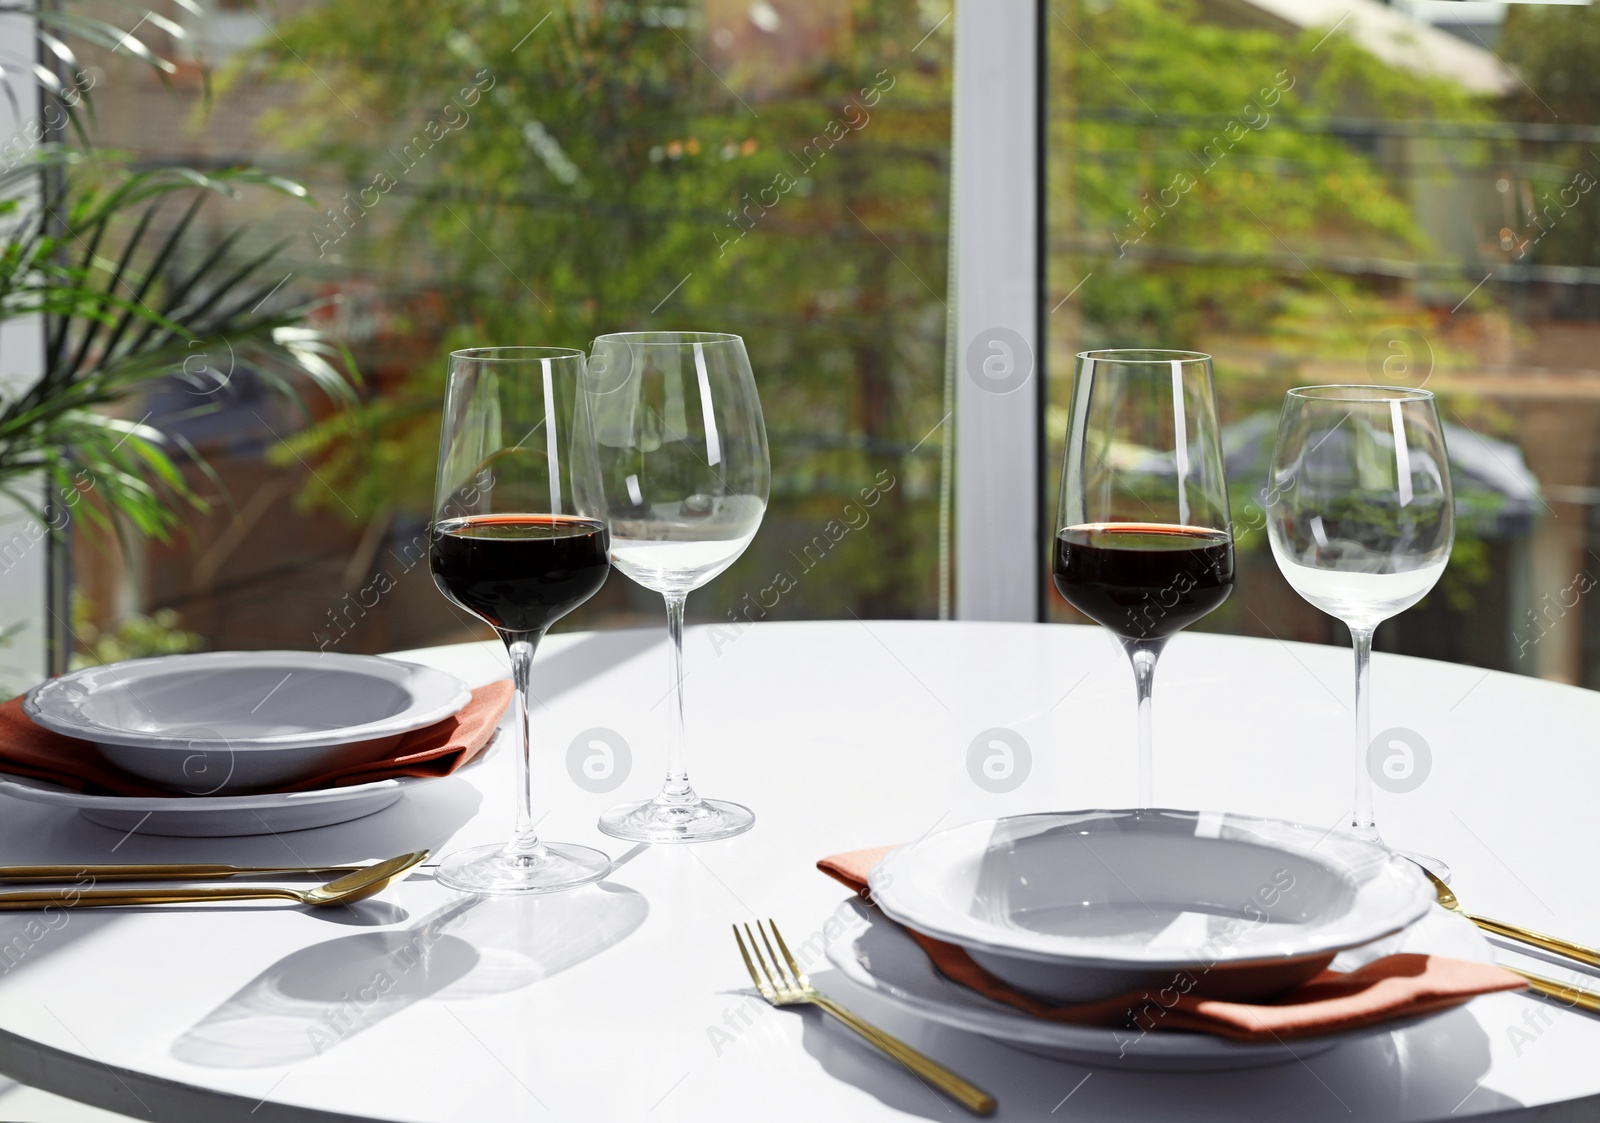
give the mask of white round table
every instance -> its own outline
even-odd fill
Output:
[[[602,809],[657,786],[667,714],[665,629],[552,636],[536,659],[535,772],[545,835],[606,848],[619,866],[602,885],[540,898],[470,900],[436,886],[425,869],[354,910],[261,906],[84,910],[37,940],[17,942],[32,914],[0,913],[0,1072],[28,1084],[141,1119],[462,1121],[962,1118],[962,1114],[837,1025],[754,1000],[728,924],[773,916],[796,947],[809,942],[846,892],[813,868],[826,853],[907,840],[970,819],[1031,810],[1128,805],[1135,787],[1132,677],[1122,653],[1101,630],[1066,626],[857,621],[690,629],[687,640],[690,771],[701,791],[753,806],[756,829],[733,840],[693,847],[626,848],[593,828]],[[1002,1119],[1282,1121],[1492,1118],[1593,1119],[1600,1110],[1600,1019],[1519,994],[1493,995],[1406,1029],[1263,1070],[1168,1075],[1077,1067],[921,1022],[846,982],[823,961],[811,965],[819,986],[995,1093]],[[1600,944],[1600,897],[1591,891],[1600,694],[1478,669],[1378,654],[1374,662],[1374,730],[1400,727],[1433,758],[1420,786],[1377,796],[1378,821],[1390,843],[1445,857],[1469,908]],[[1349,651],[1190,633],[1172,642],[1156,675],[1156,794],[1160,805],[1236,810],[1334,826],[1349,812]],[[120,835],[57,809],[0,798],[0,854],[5,862],[142,861],[347,862],[428,846],[438,852],[504,837],[511,817],[509,754],[502,752],[363,821],[295,834],[203,840]],[[633,770],[616,791],[568,774],[569,745],[594,728],[621,736]],[[497,646],[470,645],[404,653],[480,684],[506,673]],[[1011,730],[1028,746],[1009,778],[992,742],[991,729]],[[1501,949],[1502,959],[1561,976],[1562,968]],[[578,763],[600,751],[579,740]]]

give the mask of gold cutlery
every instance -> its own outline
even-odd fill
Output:
[[[1600,1014],[1600,995],[1590,991],[1546,977],[1501,964],[1502,966],[1527,980],[1532,991],[1545,997],[1550,998],[1570,1007],[1574,1006],[1589,1012]]]
[[[1600,967],[1600,950],[1584,945],[1501,921],[1473,914],[1465,910],[1452,890],[1429,870],[1422,870],[1432,884],[1438,903],[1445,908],[1463,916],[1481,929],[1503,937],[1532,945],[1543,950],[1571,958],[1592,967]]]
[[[152,887],[76,890],[70,887],[0,893],[0,910],[83,907],[254,900],[289,900],[316,907],[347,904],[373,895],[428,857],[429,851],[424,850],[405,854],[361,868],[325,884],[305,890],[274,886],[231,885],[160,888]]]
[[[1600,951],[1580,944],[1467,912],[1451,889],[1429,870],[1418,865],[1433,887],[1437,901],[1444,908],[1464,917],[1483,930],[1571,958],[1592,966],[1600,966]],[[1600,1013],[1600,994],[1513,967],[1505,967],[1526,979],[1535,993],[1593,1013]]]
[[[370,868],[369,864],[302,867],[244,867],[216,864],[124,864],[38,865],[0,866],[0,883],[71,882],[87,876],[97,880],[203,880],[250,876],[310,876],[352,873]]]
[[[744,932],[749,938],[749,951],[737,924],[732,927],[749,975],[764,999],[775,1006],[806,1004],[818,1006],[912,1072],[978,1115],[992,1115],[997,1105],[994,1098],[935,1061],[896,1038],[865,1021],[814,988],[789,951],[773,921],[769,920],[764,928],[758,920],[757,928],[772,964],[771,969],[747,924]],[[789,969],[786,973],[767,935],[768,927]]]

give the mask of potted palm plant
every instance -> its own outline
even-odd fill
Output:
[[[356,403],[354,366],[343,348],[306,322],[316,303],[271,300],[282,277],[271,265],[283,245],[242,257],[239,228],[211,246],[201,246],[195,221],[206,201],[250,185],[314,203],[301,185],[248,167],[203,173],[189,168],[138,169],[90,144],[83,120],[93,114],[93,83],[68,40],[79,40],[140,58],[165,80],[177,67],[138,38],[146,23],[181,40],[184,28],[149,11],[127,30],[62,5],[0,6],[0,10],[32,14],[45,64],[33,67],[43,108],[0,153],[0,324],[31,318],[44,324],[44,362],[36,377],[0,372],[0,491],[33,518],[26,542],[50,541],[58,551],[75,511],[116,532],[166,539],[181,525],[184,510],[207,507],[183,469],[206,464],[179,434],[137,414],[139,398],[172,378],[224,380],[235,367],[246,367],[266,386],[306,406],[299,393],[309,385],[340,406]],[[70,644],[52,643],[52,670],[63,670]],[[58,621],[67,617],[65,589],[56,590],[51,608]],[[0,75],[0,91],[18,104],[11,75]],[[8,568],[14,544],[0,543],[0,568]],[[226,372],[198,356],[229,355]],[[194,409],[211,409],[202,393]]]

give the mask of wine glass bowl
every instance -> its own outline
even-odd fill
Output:
[[[671,692],[674,702],[666,782],[657,797],[612,808],[600,820],[601,831],[630,841],[689,842],[729,837],[753,826],[754,814],[742,805],[702,798],[691,786],[684,761],[682,639],[686,595],[715,578],[740,557],[760,527],[769,494],[770,463],[759,397],[742,338],[724,333],[653,331],[621,333],[597,337],[591,351],[591,404],[596,440],[599,498],[607,513],[612,562],[624,575],[665,598],[672,651]]]
[[[430,536],[430,571],[440,592],[454,604],[494,627],[507,648],[515,687],[512,727],[516,741],[517,808],[514,838],[509,843],[474,847],[445,856],[435,873],[439,883],[462,891],[492,894],[561,890],[602,878],[612,867],[607,855],[590,847],[541,841],[534,832],[529,761],[529,677],[534,650],[549,626],[598,592],[609,572],[609,533],[594,481],[593,437],[585,391],[586,361],[583,352],[560,348],[475,348],[451,354]]]
[[[1272,470],[1273,507],[1267,524],[1274,557],[1290,585],[1311,604],[1349,624],[1371,627],[1417,603],[1436,584],[1448,561],[1453,540],[1453,497],[1448,463],[1443,461],[1444,439],[1431,392],[1372,386],[1323,386],[1290,390],[1284,405]]]
[[[1139,708],[1139,802],[1145,808],[1153,803],[1152,680],[1157,657],[1172,636],[1220,606],[1232,590],[1234,553],[1209,356],[1196,352],[1161,350],[1111,350],[1080,353],[1072,401],[1052,559],[1055,586],[1068,603],[1118,636],[1133,665]]]
[[[1355,658],[1355,798],[1351,830],[1363,837],[1380,842],[1374,819],[1367,761],[1370,737],[1369,665],[1373,634],[1380,623],[1417,603],[1436,585],[1448,562],[1454,538],[1454,501],[1447,447],[1432,392],[1373,385],[1328,385],[1293,389],[1285,396],[1272,460],[1267,524],[1273,555],[1288,584],[1305,600],[1349,626]],[[1447,878],[1449,870],[1436,860],[1411,856]]]

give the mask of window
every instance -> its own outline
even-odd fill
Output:
[[[325,296],[313,320],[350,344],[367,381],[360,423],[318,404],[308,420],[225,355],[205,356],[142,407],[196,443],[231,497],[187,518],[186,537],[126,547],[80,523],[73,550],[78,642],[90,658],[197,645],[385,650],[472,635],[419,572],[445,351],[469,343],[542,340],[583,346],[597,332],[629,326],[710,326],[745,334],[761,381],[774,459],[774,498],[761,534],[740,564],[690,601],[691,620],[920,616],[1073,619],[1044,573],[1075,352],[1116,344],[1192,347],[1215,355],[1240,551],[1238,591],[1202,628],[1338,643],[1342,630],[1287,589],[1266,551],[1259,497],[1281,392],[1308,381],[1367,380],[1424,385],[1441,395],[1460,500],[1460,537],[1445,579],[1425,603],[1379,630],[1379,647],[1600,686],[1600,555],[1595,549],[1600,221],[1600,90],[1586,61],[1600,34],[1588,5],[1350,1],[1315,21],[1282,0],[1064,0],[962,13],[940,2],[612,4],[578,10],[434,5],[421,18],[347,0],[316,0],[262,13],[222,4],[190,28],[222,66],[209,104],[193,64],[165,91],[141,63],[99,52],[98,137],[148,163],[258,164],[308,183],[316,208],[261,189],[207,204],[183,253],[205,255],[242,225],[228,252],[243,260],[283,238],[281,306]],[[566,626],[654,625],[659,608],[648,594],[616,580]],[[1009,386],[1022,361],[1039,377]]]
[[[227,354],[200,356],[140,409],[193,442],[217,474],[211,511],[186,516],[186,535],[128,548],[79,521],[73,555],[81,657],[113,657],[189,646],[380,651],[483,636],[433,590],[419,544],[429,510],[446,352],[469,344],[540,343],[585,347],[601,331],[697,326],[745,335],[762,392],[773,457],[774,494],[762,531],[739,564],[689,601],[690,620],[935,616],[941,608],[940,511],[944,442],[952,33],[949,3],[864,0],[491,6],[452,0],[420,7],[331,0],[283,5],[270,22],[252,6],[220,5],[194,32],[225,60],[207,105],[196,68],[181,69],[170,93],[137,61],[98,52],[97,139],[147,163],[256,164],[307,183],[316,206],[261,189],[207,203],[183,252],[198,258],[244,227],[227,251],[242,261],[284,239],[277,305],[328,297],[312,319],[351,346],[365,379],[365,407],[354,417],[317,405],[307,420]],[[660,599],[618,578],[562,626],[657,625]]]
[[[1074,353],[1094,347],[1155,345],[1201,349],[1213,355],[1240,560],[1236,593],[1201,628],[1319,642],[1345,642],[1342,625],[1301,601],[1280,578],[1266,544],[1261,498],[1282,393],[1293,385],[1347,380],[1425,386],[1439,395],[1458,494],[1458,537],[1446,575],[1425,603],[1379,628],[1377,647],[1600,687],[1600,610],[1596,460],[1600,445],[1600,226],[1600,82],[1591,63],[1600,41],[1600,12],[1585,6],[1351,0],[1331,7],[1253,0],[1054,0],[1047,7],[1048,391],[1043,517],[1052,519]],[[1051,588],[1046,591],[1049,619],[1075,618]]]

